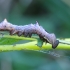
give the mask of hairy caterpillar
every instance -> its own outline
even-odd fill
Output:
[[[10,23],[5,19],[5,20],[0,23],[0,31],[9,31],[10,33],[10,35],[17,34],[19,36],[24,35],[25,37],[29,36],[30,38],[32,35],[33,34],[37,34],[40,38],[42,40],[46,42],[47,44],[47,42],[51,44],[52,44],[52,48],[56,48],[59,43],[58,39],[57,41],[56,38],[56,37],[53,33],[51,34],[47,32],[46,31],[43,27],[39,25],[37,21],[36,20],[36,24],[31,24],[22,26],[14,25]]]

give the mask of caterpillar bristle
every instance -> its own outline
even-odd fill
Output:
[[[3,22],[6,23],[4,22],[8,22],[7,21],[6,17]]]
[[[33,33],[34,34],[37,34],[41,40],[44,40],[42,41],[48,43],[52,44],[52,48],[56,48],[59,43],[56,39],[55,35],[53,34],[48,33],[42,26],[41,27],[37,21],[36,20],[36,24],[32,24],[31,22],[31,24],[22,26],[14,25],[10,23],[5,19],[4,20],[4,21],[0,23],[0,31],[5,30],[5,31],[9,31],[10,35],[18,34],[16,35],[21,36],[23,35],[25,37],[31,37]]]
[[[38,21],[36,21],[36,25],[39,25]]]

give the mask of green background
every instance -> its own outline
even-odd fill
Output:
[[[6,18],[10,23],[20,25],[26,25],[31,23],[35,24],[36,22],[37,21],[38,21],[40,25],[44,27],[49,33],[55,33],[56,37],[59,38],[69,38],[70,36],[70,1],[68,0],[0,0],[0,22],[4,20]],[[14,51],[4,52],[0,52],[0,70],[70,70],[70,56],[69,58],[70,54],[69,55],[70,51],[62,50],[46,50],[46,53],[42,52],[32,51]],[[60,55],[60,57],[57,57],[56,53]],[[1,39],[0,41],[2,41]]]

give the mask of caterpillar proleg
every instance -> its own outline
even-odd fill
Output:
[[[56,48],[59,43],[59,42],[56,38],[55,34],[53,33],[48,33],[43,27],[39,25],[37,21],[36,20],[36,24],[31,24],[22,26],[20,25],[21,26],[15,25],[14,25],[10,23],[5,19],[3,19],[5,20],[0,23],[0,31],[9,31],[10,35],[18,34],[17,35],[19,36],[24,35],[26,38],[27,36],[30,37],[33,35],[31,34],[37,34],[40,38],[42,40],[46,42],[47,44],[47,42],[51,44],[52,46],[52,48]]]

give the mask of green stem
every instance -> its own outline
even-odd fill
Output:
[[[0,45],[0,51],[6,51],[19,50],[47,50],[52,49],[52,48],[51,44],[47,43],[46,45],[45,42],[41,48],[36,45],[37,43],[37,39],[33,38],[20,37],[16,36],[6,36],[4,37],[11,38],[12,38],[24,40],[32,40],[32,42],[25,43],[23,44],[24,43],[20,44],[15,44],[14,46],[12,45]],[[56,49],[60,50],[59,49],[65,50],[63,49],[68,50],[70,50],[70,41],[69,43],[70,39],[67,39],[67,38],[63,41],[64,40],[59,40],[60,43],[59,44]]]
[[[59,40],[59,43],[64,44],[70,45],[70,42],[65,41],[61,40]]]

